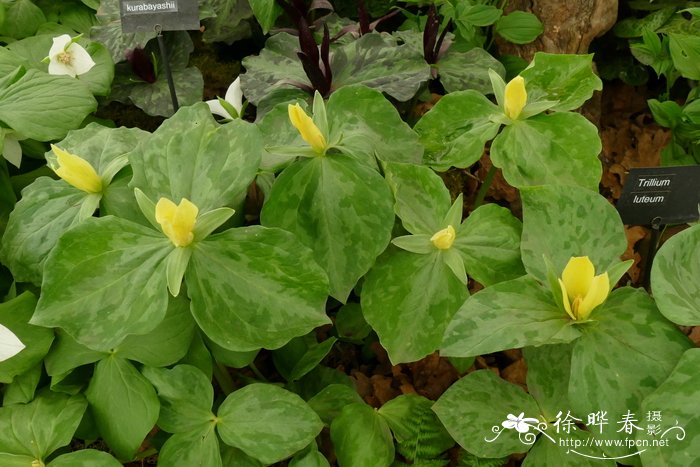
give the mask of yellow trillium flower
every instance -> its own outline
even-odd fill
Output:
[[[435,247],[442,250],[446,250],[450,248],[455,240],[456,234],[455,230],[452,225],[448,225],[446,228],[439,231],[434,234],[430,239],[430,240]]]
[[[594,309],[605,301],[610,291],[610,285],[607,272],[596,276],[594,266],[587,256],[571,258],[562,272],[562,277],[559,279],[565,310],[574,321],[586,321]]]
[[[90,163],[78,156],[70,153],[52,144],[51,148],[57,158],[57,168],[52,168],[59,177],[71,185],[78,189],[88,193],[98,193],[102,191],[102,180]]]
[[[316,153],[323,154],[327,148],[327,142],[320,130],[313,121],[311,117],[308,116],[299,104],[289,105],[288,106],[288,112],[289,118],[292,124],[299,132],[301,136],[312,148]]]
[[[525,81],[521,76],[517,76],[506,84],[504,92],[504,109],[506,116],[513,120],[517,119],[521,113],[527,102],[527,93],[525,87]]]
[[[194,204],[185,198],[182,198],[179,205],[166,198],[160,198],[156,205],[155,214],[156,221],[159,223],[163,232],[171,241],[176,247],[185,247],[192,243],[194,236],[193,231],[198,213],[198,207]]]

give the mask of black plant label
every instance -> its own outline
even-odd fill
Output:
[[[127,33],[175,30],[190,30],[199,29],[199,8],[197,0],[120,0],[122,32]]]
[[[623,192],[617,203],[617,209],[624,223],[634,225],[647,225],[656,224],[661,225],[691,222],[699,219],[700,191],[700,166],[678,166],[674,167],[631,168],[624,185]]]

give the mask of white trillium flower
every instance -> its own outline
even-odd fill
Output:
[[[67,75],[74,77],[86,73],[96,65],[88,52],[80,45],[74,42],[69,35],[65,34],[60,36],[53,38],[53,44],[49,52],[49,60],[48,73],[54,75]]]
[[[239,117],[243,107],[243,96],[240,84],[240,77],[237,77],[228,88],[224,98],[224,101],[232,106],[236,111]],[[219,99],[207,100],[206,103],[209,107],[212,113],[219,116],[233,121],[238,116],[233,116],[222,104]]]
[[[516,416],[512,414],[507,414],[507,420],[502,422],[502,426],[507,429],[516,429],[520,433],[527,433],[531,427],[530,423],[538,424],[539,420],[534,418],[524,418],[524,412]]]
[[[0,362],[4,361],[14,356],[24,349],[25,345],[21,342],[13,332],[4,326],[0,324]]]

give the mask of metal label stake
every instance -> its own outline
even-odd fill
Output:
[[[174,111],[177,112],[179,108],[179,105],[173,78],[169,63],[167,50],[163,35],[162,34],[162,27],[158,24],[155,25],[155,30],[157,34],[157,39],[164,71],[165,71]]]

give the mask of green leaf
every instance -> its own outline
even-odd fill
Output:
[[[120,467],[122,464],[109,454],[105,452],[92,449],[84,449],[81,450],[61,455],[49,463],[46,467]]]
[[[355,403],[363,403],[362,399],[359,395],[356,390],[351,387],[341,384],[330,384],[308,400],[309,406],[316,412],[326,425],[330,425],[333,420],[339,415],[345,406]]]
[[[159,406],[158,398],[153,387],[127,360],[112,356],[102,360],[96,365],[94,374],[86,393],[97,426],[102,436],[119,460],[131,460],[158,418]]]
[[[503,16],[496,21],[494,25],[494,32],[506,40],[515,44],[526,44],[532,42],[544,31],[544,27],[540,20],[532,13],[521,11],[514,11],[507,15]]]
[[[475,90],[483,94],[492,94],[492,89],[488,70],[493,70],[502,76],[506,74],[502,64],[484,49],[476,47],[466,52],[456,52],[450,49],[438,62],[439,79],[448,93],[470,89]]]
[[[527,385],[528,391],[537,402],[544,417],[549,421],[555,420],[558,412],[571,407],[567,397],[571,367],[572,344],[559,344],[557,345],[546,345],[535,347],[524,347],[523,352],[527,366]]]
[[[13,381],[5,386],[2,401],[3,406],[15,404],[25,404],[31,402],[34,398],[35,392],[42,374],[42,366],[40,362],[39,364],[27,371],[15,377]]]
[[[491,353],[503,350],[534,345],[550,344],[570,342],[581,335],[563,309],[558,308],[549,290],[541,286],[536,280],[527,275],[517,279],[496,284],[483,290],[468,298],[454,316],[444,334],[444,338],[440,352],[444,356],[468,357]]]
[[[324,267],[329,277],[331,294],[335,298],[344,302],[360,277],[368,271],[377,257],[388,245],[394,221],[390,191],[384,179],[373,169],[346,156],[341,155],[333,156],[329,155],[296,162],[282,172],[273,186],[270,196],[261,213],[261,221],[263,225],[282,228],[293,232],[301,242],[313,250],[316,261]]]
[[[656,123],[664,127],[673,129],[680,123],[683,117],[683,110],[679,104],[674,101],[665,101],[661,102],[655,99],[649,99],[647,102]]]
[[[14,333],[25,346],[22,351],[10,358],[0,363],[0,383],[11,383],[15,377],[28,371],[38,364],[48,352],[54,337],[51,330],[27,323],[33,315],[37,300],[30,292],[26,292],[21,295],[7,302],[0,304],[0,323]]]
[[[96,109],[97,103],[89,90],[82,84],[73,78],[65,76],[54,76],[31,69],[17,79],[0,87],[0,119],[12,128],[20,130],[23,136],[41,141],[48,141],[64,137],[69,130],[78,127],[85,117]]]
[[[697,457],[696,453],[700,448],[700,430],[697,413],[695,409],[698,398],[698,389],[700,385],[700,374],[696,371],[700,364],[700,349],[689,349],[683,355],[666,381],[643,400],[640,412],[645,415],[652,411],[658,411],[663,418],[660,424],[664,431],[670,430],[659,437],[669,439],[670,446],[655,446],[650,442],[650,448],[643,451],[640,456],[644,465],[692,465]],[[681,441],[675,437],[681,433],[674,425],[680,426],[683,430],[685,439]],[[637,440],[652,438],[642,432],[637,432]]]
[[[163,445],[158,454],[158,465],[176,467],[222,467],[222,462],[218,438],[214,429],[215,424],[211,423],[204,428],[197,428],[187,432],[177,433],[170,437]],[[228,466],[232,464],[225,464]]]
[[[186,198],[196,205],[201,213],[225,206],[235,207],[254,177],[259,165],[262,143],[259,132],[253,124],[238,120],[219,126],[212,116],[208,106],[203,103],[194,106],[181,108],[177,114],[162,124],[131,159],[134,175],[132,186],[141,189],[152,201],[157,202],[160,197],[166,197],[178,203],[181,198]]]
[[[290,456],[310,443],[320,432],[323,425],[320,419],[299,396],[273,385],[256,383],[245,387],[229,395],[220,406],[218,413],[219,422],[217,426],[220,437],[226,444],[239,448],[247,454],[267,464],[275,463]]]
[[[164,430],[171,433],[186,433],[197,429],[201,430],[215,420],[212,410],[214,392],[211,382],[201,370],[189,365],[178,365],[171,369],[148,367],[143,368],[142,373],[153,385],[157,391],[161,404],[158,425]]]
[[[692,344],[676,327],[661,316],[649,296],[643,290],[626,287],[613,291],[605,303],[593,311],[590,318],[596,322],[582,328],[583,335],[574,345],[572,354],[569,399],[574,410],[579,414],[595,412],[600,410],[607,411],[609,420],[619,420],[628,410],[634,412],[639,408],[644,398],[654,391],[669,375],[682,355]],[[617,450],[605,450],[609,453],[620,454],[636,451],[622,448]],[[606,433],[618,438],[626,435],[622,433]]]
[[[153,83],[138,82],[130,89],[129,98],[132,103],[149,115],[169,117],[175,114],[168,82],[164,74]],[[184,107],[194,105],[202,101],[202,97],[204,84],[202,75],[198,68],[193,67],[183,69],[173,70],[172,74],[179,105]]]
[[[376,260],[378,261],[366,277],[363,286],[361,300],[364,317],[377,333],[383,346],[387,351],[393,364],[418,360],[435,351],[440,345],[444,331],[452,316],[469,294],[465,286],[447,266],[442,258],[443,252],[436,250],[431,254],[421,255],[391,248]]]
[[[469,167],[479,159],[483,153],[486,142],[494,138],[501,124],[491,121],[493,117],[501,114],[501,110],[481,94],[475,91],[468,90],[453,92],[441,98],[435,106],[422,117],[415,127],[415,131],[419,134],[421,143],[425,146],[425,163],[437,170],[445,170],[452,166],[462,168]]]
[[[167,291],[164,259],[173,247],[165,236],[151,229],[113,217],[88,219],[63,235],[47,261],[41,296],[31,323],[49,327],[61,327],[80,343],[96,350],[107,351],[115,347],[129,334],[145,334],[152,330],[163,320],[167,307]]]
[[[299,453],[289,462],[289,467],[329,467],[330,465],[327,459],[322,454],[318,452],[318,449],[315,443],[312,443],[309,448],[301,453]]]
[[[401,220],[404,228],[413,234],[426,234],[431,235],[445,227],[442,222],[451,202],[450,194],[441,178],[430,168],[418,165],[393,163],[385,163],[384,166],[386,179],[394,195],[395,200],[394,211]]]
[[[128,335],[112,352],[120,357],[139,362],[147,365],[160,367],[173,364],[185,356],[195,330],[195,324],[190,313],[189,301],[184,298],[170,298],[164,319],[151,331],[142,335]]]
[[[0,35],[7,36],[18,39],[34,35],[41,24],[47,21],[41,9],[29,0],[16,0],[11,2],[3,2],[4,16],[4,22],[0,22]]]
[[[207,338],[206,341],[206,345],[211,353],[211,357],[217,362],[229,367],[236,368],[243,368],[253,363],[259,351],[259,349],[238,352],[226,349]]]
[[[457,22],[465,22],[478,27],[482,27],[489,26],[496,22],[502,15],[502,10],[491,5],[480,5],[482,4],[471,5],[467,2],[458,4],[458,15]]]
[[[250,6],[252,9],[258,22],[261,26],[263,34],[267,34],[274,25],[277,18],[282,12],[281,8],[276,3],[274,0],[249,0]]]
[[[516,187],[543,185],[575,185],[597,190],[602,172],[601,162],[598,157],[602,146],[597,128],[579,113],[555,113],[539,115],[523,120],[517,120],[505,128],[495,139],[491,147],[491,157],[494,165],[502,169],[504,177],[509,184]],[[524,147],[529,148],[526,154],[522,151]]]
[[[169,254],[166,259],[166,275],[168,290],[173,297],[177,297],[179,294],[183,279],[186,270],[193,250],[189,248],[174,248]]]
[[[579,187],[553,186],[525,187],[520,190],[523,202],[523,228],[521,248],[523,262],[528,273],[545,283],[547,276],[543,255],[550,259],[557,273],[561,272],[572,256],[588,256],[599,273],[606,271],[610,266],[619,262],[619,256],[627,249],[627,242],[622,223],[616,210],[606,199],[596,193]]]
[[[700,79],[700,46],[700,38],[694,35],[678,34],[669,33],[670,43],[670,52],[673,64],[683,77],[695,80]]]
[[[510,414],[517,415],[523,413],[529,418],[538,418],[540,413],[535,400],[518,386],[505,381],[489,370],[478,370],[464,377],[452,385],[433,406],[433,410],[452,437],[463,447],[470,452],[480,457],[502,457],[517,452],[524,452],[529,449],[529,445],[522,443],[516,430],[502,428],[501,423]]]
[[[265,467],[260,461],[249,456],[241,450],[222,443],[220,446],[222,460],[224,465],[228,467]]]
[[[273,361],[277,369],[284,378],[288,381],[295,381],[301,378],[319,364],[327,355],[331,350],[337,339],[332,337],[322,342],[316,342],[315,332],[303,337],[294,338],[278,350],[272,352]]]
[[[0,453],[0,461],[4,467],[31,467],[35,460],[34,456],[18,455],[11,454],[5,453]]]
[[[90,32],[91,39],[99,42],[109,49],[111,55],[114,63],[118,63],[126,59],[126,51],[139,47],[143,48],[149,40],[156,37],[156,33],[154,30],[144,31],[137,33],[122,33],[121,20],[121,3],[117,0],[100,0],[96,16],[100,24],[92,28]]]
[[[568,434],[562,429],[558,432],[550,427],[548,435],[551,439],[541,436],[528,453],[523,463],[523,467],[545,467],[554,465],[564,467],[615,467],[619,464],[615,460],[607,459],[601,448],[596,446],[596,442],[603,444],[606,440],[595,440],[591,432],[573,428]],[[631,463],[629,458],[623,460]]]
[[[49,376],[56,377],[63,375],[80,366],[90,364],[102,359],[109,353],[96,351],[82,345],[61,329],[56,330],[56,337],[55,342],[49,353],[45,359],[45,367]]]
[[[391,431],[386,421],[371,407],[363,403],[353,403],[344,407],[339,416],[334,419],[331,425],[331,438],[339,465],[346,467],[362,467],[370,465],[374,467],[389,467],[394,460],[395,454]]]
[[[196,321],[208,337],[223,347],[240,352],[262,348],[279,348],[294,337],[306,334],[314,328],[330,322],[324,311],[328,285],[323,272],[313,259],[310,251],[302,246],[289,232],[257,226],[232,229],[195,244],[194,250],[186,276],[192,311]]]
[[[426,398],[415,394],[404,394],[389,401],[377,411],[388,423],[398,444],[398,451],[409,460],[414,461],[434,458],[453,446],[455,442],[447,432],[436,415],[431,409],[433,402]]]
[[[418,136],[401,118],[395,107],[377,90],[360,85],[345,85],[332,94],[327,104],[327,114],[329,126],[330,141],[340,141],[341,150],[373,165],[375,157],[382,161],[413,163],[420,163],[423,155],[423,149],[418,140]]]
[[[179,362],[180,363],[194,366],[199,369],[211,380],[213,373],[213,365],[212,356],[204,342],[204,341],[199,330],[196,330],[194,334],[187,353]]]
[[[623,19],[616,24],[613,30],[614,34],[618,37],[627,38],[641,37],[646,30],[655,31],[665,24],[677,11],[677,6],[668,6],[652,12],[641,18],[629,17]]]
[[[456,237],[452,248],[459,252],[469,275],[482,284],[488,286],[503,281],[517,278],[525,273],[520,257],[520,240],[522,228],[521,222],[512,215],[508,209],[492,204],[486,204],[474,210],[458,229]]]
[[[13,454],[31,455],[36,459],[43,459],[59,448],[66,445],[70,442],[87,407],[87,402],[82,395],[69,396],[45,390],[33,401],[29,404],[15,405],[3,408],[0,412],[0,451]]]
[[[667,240],[654,258],[651,273],[651,280],[655,301],[662,314],[668,319],[678,324],[689,326],[700,325],[700,286],[697,280],[700,275],[700,225],[696,225],[673,236]]]
[[[435,248],[430,240],[431,236],[426,234],[420,234],[418,235],[409,235],[393,238],[392,244],[403,250],[413,253],[420,254],[429,254],[435,252]]]
[[[528,102],[541,101],[558,101],[551,111],[566,111],[578,108],[593,95],[593,92],[602,90],[602,82],[593,71],[592,66],[593,55],[552,54],[537,52],[528,67],[519,74],[525,79],[528,96]]]
[[[340,307],[335,319],[335,327],[339,337],[342,340],[349,340],[353,342],[361,341],[371,333],[371,328],[364,318],[361,307],[359,303],[349,303]]]
[[[208,18],[201,18],[204,8],[200,4],[200,16],[201,22],[205,29],[202,38],[204,42],[224,42],[229,45],[237,41],[250,38],[252,35],[253,13],[255,12],[251,8],[252,3],[247,0],[210,0],[207,2],[217,16]],[[267,30],[263,33],[267,34]]]

